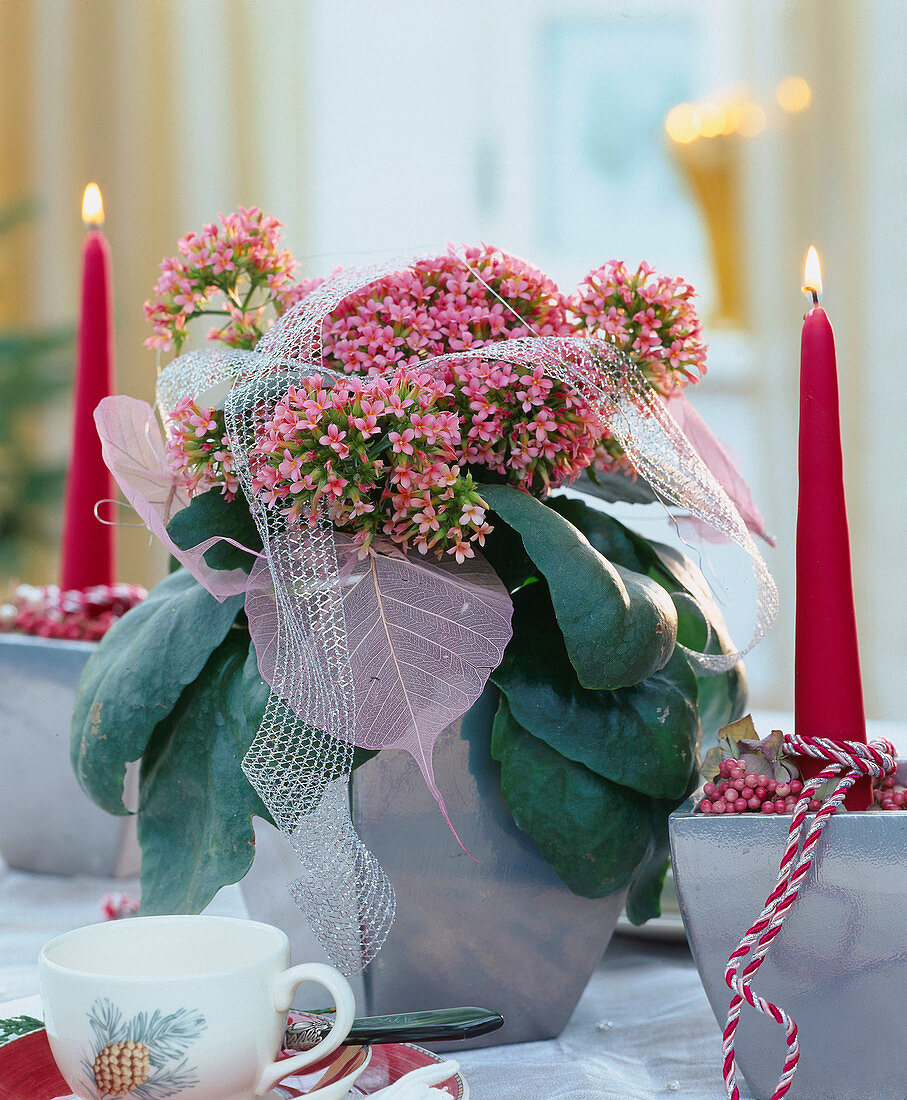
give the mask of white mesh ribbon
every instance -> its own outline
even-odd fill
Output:
[[[325,318],[351,293],[414,262],[410,260],[336,273],[278,321],[253,351],[192,353],[175,359],[160,375],[157,400],[165,412],[181,399],[229,382],[224,405],[226,426],[238,478],[261,536],[264,551],[250,575],[246,605],[251,619],[261,604],[276,620],[266,660],[259,651],[259,666],[271,689],[262,724],[243,762],[244,771],[298,855],[304,871],[290,891],[334,963],[347,974],[363,968],[379,950],[394,918],[394,891],[386,875],[355,834],[348,808],[348,785],[356,726],[356,698],[333,528],[325,516],[312,527],[264,506],[253,492],[250,456],[276,403],[293,384],[314,373],[330,376],[322,364],[322,329]],[[777,610],[777,594],[771,577],[737,509],[678,428],[662,402],[614,346],[599,338],[526,337],[419,362],[419,373],[448,360],[481,357],[526,366],[542,365],[548,375],[573,387],[587,401],[639,471],[666,502],[676,504],[739,544],[750,557],[757,588],[757,614],[752,639],[742,652],[723,655],[690,654],[702,669],[718,673],[731,667],[766,633]]]

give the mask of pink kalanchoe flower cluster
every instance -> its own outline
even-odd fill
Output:
[[[287,515],[313,520],[324,508],[336,526],[352,528],[364,551],[381,537],[423,553],[450,554],[460,562],[473,555],[472,542],[481,545],[491,529],[484,519],[486,506],[468,474],[462,477],[456,458],[460,427],[444,387],[428,374],[412,374],[400,367],[389,377],[341,379],[331,384],[319,375],[305,379],[277,403],[251,456],[254,492],[268,505]]]
[[[192,494],[201,493],[218,486],[226,498],[232,500],[240,487],[235,472],[234,458],[228,444],[223,411],[214,408],[200,407],[192,398],[186,397],[178,403],[168,416],[166,451],[172,469],[180,481]]]
[[[468,351],[502,339],[532,335],[564,335],[572,331],[567,321],[566,302],[555,284],[542,273],[507,253],[485,246],[466,248],[463,261],[450,254],[422,261],[382,279],[347,297],[324,322],[324,367],[335,372],[383,374],[399,364],[413,366],[421,360],[449,352]]]
[[[348,296],[326,321],[323,330],[325,368],[375,376],[396,365],[414,366],[424,359],[453,352],[467,352],[506,339],[534,335],[569,335],[573,330],[567,319],[566,301],[555,284],[541,272],[507,253],[484,245],[465,249],[464,262],[451,254],[421,261]],[[603,429],[589,407],[561,383],[544,377],[541,368],[530,370],[470,357],[437,373],[450,390],[463,424],[463,439],[457,458],[465,465],[484,467],[540,493],[571,480],[590,462]]]
[[[602,424],[589,405],[564,384],[546,377],[541,365],[531,369],[504,362],[473,358],[451,364],[444,374],[465,429],[459,460],[468,466],[489,468],[512,484],[523,486],[539,494],[572,481],[592,461],[602,434]]]
[[[280,222],[255,207],[219,216],[219,224],[208,224],[200,234],[190,233],[178,242],[179,255],[163,260],[153,300],[145,303],[145,313],[153,328],[153,335],[144,341],[148,347],[179,352],[187,336],[187,323],[199,315],[220,315],[222,323],[208,331],[208,338],[242,349],[252,349],[274,319],[292,305],[306,292],[292,281],[297,265],[288,251],[280,249]]]
[[[632,481],[637,481],[638,473],[632,465],[621,446],[614,437],[604,433],[595,448],[592,466],[593,470],[605,474],[620,474]]]
[[[622,261],[612,260],[587,275],[570,303],[578,330],[602,331],[636,363],[654,387],[664,395],[699,379],[705,372],[706,349],[701,337],[701,326],[693,304],[695,292],[684,280],[661,275],[644,261],[631,273]]]

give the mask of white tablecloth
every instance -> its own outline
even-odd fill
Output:
[[[724,1100],[720,1073],[720,1037],[686,945],[615,937],[561,1038],[554,1041],[465,1052],[457,1057],[470,1084],[471,1100],[649,1100],[666,1096],[692,1100]],[[63,931],[101,919],[99,900],[109,890],[137,893],[135,882],[84,877],[61,877],[9,871],[0,862],[0,1003],[37,994],[36,956],[43,943]],[[228,887],[217,896],[209,911],[244,917],[245,909],[237,887]]]

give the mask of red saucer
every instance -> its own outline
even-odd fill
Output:
[[[52,1100],[56,1097],[70,1095],[70,1089],[56,1067],[43,1028],[0,1046],[0,1099],[5,1100]],[[406,1044],[373,1046],[370,1063],[351,1091],[351,1097],[366,1097],[399,1080],[404,1074],[443,1059],[421,1048]],[[305,1077],[287,1077],[278,1087],[289,1099],[302,1097],[317,1083],[325,1084],[332,1078],[331,1067],[347,1074],[353,1066],[357,1048],[341,1047],[338,1051],[306,1071]],[[433,1086],[448,1093],[452,1100],[467,1100],[468,1093],[461,1076],[455,1075],[443,1083]]]

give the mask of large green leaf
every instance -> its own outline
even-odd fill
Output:
[[[532,734],[569,759],[606,778],[656,798],[678,798],[685,791],[694,762],[700,734],[696,678],[682,652],[676,650],[666,666],[639,683],[617,691],[594,691],[582,687],[577,681],[553,613],[546,585],[537,583],[514,595],[514,634],[503,661],[491,678],[506,695],[514,718]]]
[[[218,491],[210,490],[192,498],[188,506],[175,514],[167,527],[167,532],[180,549],[187,550],[213,536],[228,537],[256,552],[262,550],[262,541],[244,496],[240,493],[231,501]],[[212,568],[223,570],[239,568],[249,573],[255,560],[251,555],[226,542],[218,542],[204,554],[205,562]]]
[[[664,588],[648,577],[612,565],[571,522],[527,493],[504,485],[482,485],[479,490],[499,517],[520,534],[527,553],[548,582],[557,619],[571,661],[583,686],[595,689],[615,689],[637,683],[667,664],[676,642],[677,614]]]
[[[219,603],[182,568],[161,581],[143,602],[120,619],[105,636],[86,665],[77,693],[72,724],[72,762],[80,784],[99,806],[113,814],[127,813],[121,800],[126,763],[141,757],[156,726],[171,712],[185,686],[197,679],[212,651],[223,641],[243,603],[241,594]]]
[[[695,651],[713,653],[729,653],[735,648],[719,608],[701,571],[687,556],[672,547],[645,539],[609,515],[573,498],[558,496],[549,499],[548,504],[580,530],[597,550],[615,564],[648,575],[672,594],[678,617],[677,641]],[[739,718],[746,711],[747,683],[743,663],[739,662],[731,670],[715,675],[698,674],[700,718],[704,736],[713,737],[721,727]]]
[[[666,873],[670,863],[670,849],[668,827],[668,816],[678,803],[674,802],[667,803],[654,801],[650,804],[651,836],[648,852],[633,877],[626,901],[626,914],[631,923],[640,925],[661,914],[661,898]]]
[[[142,762],[138,834],[142,852],[142,914],[199,913],[222,886],[238,881],[248,871],[254,856],[253,814],[269,819],[267,811],[242,771],[241,761],[258,728],[249,727],[247,712],[255,718],[262,693],[244,691],[244,677],[251,681],[258,672],[249,670],[250,639],[237,632],[211,654],[200,676],[184,690],[173,710],[156,728]]]
[[[699,770],[693,770],[686,789],[679,799],[653,800],[650,804],[652,835],[649,851],[634,876],[626,901],[626,912],[631,923],[639,925],[661,914],[661,898],[666,872],[670,864],[669,815],[695,791],[699,782]]]
[[[561,755],[542,741],[532,736],[515,720],[503,695],[494,722],[491,753],[501,764],[501,786],[517,826],[533,838],[547,861],[571,890],[582,896],[594,898],[610,895],[627,884],[649,850],[651,837],[649,798],[611,782]]]

